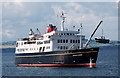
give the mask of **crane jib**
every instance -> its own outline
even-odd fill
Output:
[[[100,21],[100,22],[96,28],[95,29],[91,36],[89,38],[85,45],[85,49],[86,48],[91,39],[95,33],[96,31],[103,21]]]

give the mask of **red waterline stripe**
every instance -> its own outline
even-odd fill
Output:
[[[19,64],[16,66],[90,66],[90,64]],[[92,64],[92,66],[95,66],[95,64]]]

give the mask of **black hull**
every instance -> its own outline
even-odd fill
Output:
[[[96,42],[101,43],[109,43],[110,40],[108,39],[99,39],[95,38]]]
[[[97,58],[99,48],[91,48],[87,49],[74,50],[60,51],[49,52],[35,53],[30,53],[16,54],[15,63],[16,65],[21,66],[89,66],[90,64],[90,59],[92,59],[92,66],[95,66]]]

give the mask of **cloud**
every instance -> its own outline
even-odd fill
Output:
[[[86,22],[86,26],[90,26],[88,25],[96,23],[94,22],[96,21],[97,23],[100,19],[101,18],[95,15],[94,14],[92,10],[87,8],[80,4],[76,3],[66,3],[66,4],[61,6],[55,5],[52,6],[53,10],[54,8],[55,13],[59,13],[60,11],[64,11],[66,13],[67,11],[67,14],[64,15],[67,17],[66,20],[67,25],[66,23],[67,26],[80,25],[80,23],[84,23],[85,24]],[[92,20],[96,20],[94,21]],[[71,28],[70,26],[69,28]]]
[[[21,1],[19,0],[13,0],[13,2],[6,2],[8,1],[4,2],[6,4],[3,6],[8,7],[12,4],[11,3],[20,7],[24,6],[23,5]]]
[[[120,0],[117,0],[116,3],[119,3],[120,1]]]
[[[88,38],[95,28],[101,19],[102,20],[104,21],[102,25],[100,27],[98,31],[99,31],[99,32],[100,33],[96,32],[95,36],[99,36],[101,35],[100,31],[101,32],[101,28],[104,28],[105,30],[105,35],[106,35],[112,39],[115,39],[113,40],[117,39],[117,36],[118,36],[117,33],[118,32],[117,27],[118,26],[117,23],[117,11],[115,3],[107,3],[109,4],[103,3],[76,3],[70,2],[72,3],[68,3],[61,5],[54,5],[51,7],[55,10],[54,11],[56,14],[60,12],[60,11],[64,11],[66,14],[66,12],[68,13],[64,16],[68,17],[66,19],[66,24],[65,24],[69,29],[73,30],[72,27],[74,25],[76,25],[76,28],[79,28],[80,27],[80,23],[83,23],[83,31],[86,36],[86,38]],[[114,34],[116,37],[113,38],[113,36]],[[113,34],[113,35],[110,35],[110,33]]]
[[[3,5],[3,26],[3,31],[6,32],[4,38],[13,37],[14,37],[14,40],[16,40],[15,38],[27,37],[28,35],[29,29],[32,28],[35,32],[38,27],[41,32],[43,35],[46,31],[46,28],[49,23],[54,23],[52,24],[57,25],[58,29],[60,29],[61,18],[57,18],[56,16],[58,15],[60,16],[62,11],[65,11],[63,12],[68,13],[64,15],[68,18],[66,18],[65,27],[71,29],[69,30],[73,30],[72,27],[74,24],[76,27],[76,29],[80,27],[80,23],[83,23],[83,31],[86,36],[86,38],[89,37],[89,36],[100,20],[102,19],[106,22],[104,24],[104,21],[102,25],[105,25],[105,30],[110,24],[112,25],[117,23],[118,22],[113,20],[115,20],[117,16],[117,12],[115,8],[113,3],[79,3],[69,2],[64,3],[64,2],[55,3],[49,2],[51,3],[37,2],[4,2]],[[118,32],[116,30],[116,25],[113,31],[116,31],[112,33]],[[110,33],[110,29],[105,33]],[[112,30],[113,27],[110,26]],[[113,17],[115,18],[112,18]]]
[[[14,30],[7,29],[3,31],[3,35],[9,38],[11,38],[15,35],[16,31]]]

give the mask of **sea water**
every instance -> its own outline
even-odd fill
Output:
[[[10,48],[2,49],[2,76],[117,76],[118,74],[118,46],[101,46],[98,55],[97,63],[96,64],[96,68],[82,67],[17,67],[15,64],[15,48]]]

